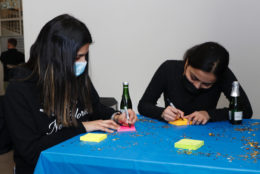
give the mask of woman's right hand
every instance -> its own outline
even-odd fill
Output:
[[[170,121],[174,121],[180,118],[183,118],[184,116],[184,112],[183,112],[180,110],[171,106],[168,106],[163,112],[161,116],[164,120],[169,122]]]
[[[82,122],[82,123],[85,128],[87,132],[98,131],[102,131],[111,133],[115,132],[112,130],[115,130],[119,129],[120,126],[117,123],[112,120],[94,120],[96,121],[92,121]]]

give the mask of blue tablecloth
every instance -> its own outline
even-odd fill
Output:
[[[183,173],[187,172],[192,173],[250,173],[260,173],[260,147],[258,143],[260,140],[260,120],[243,120],[243,125],[232,125],[226,121],[222,122],[210,123],[206,125],[188,126],[176,126],[172,125],[145,117],[139,115],[139,120],[135,125],[138,132],[113,133],[108,135],[107,139],[99,143],[93,143],[81,142],[79,139],[80,135],[72,138],[42,152],[39,159],[34,173],[48,174],[53,173],[66,173],[70,174],[75,173],[122,173],[126,174],[135,173]],[[174,148],[174,143],[183,138],[188,138],[200,140],[204,140],[205,145],[196,151],[183,150]]]

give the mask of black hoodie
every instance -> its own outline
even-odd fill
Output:
[[[14,160],[16,164],[16,173],[33,173],[36,164],[41,151],[79,134],[86,132],[86,131],[81,121],[88,121],[100,119],[110,119],[112,115],[115,111],[114,110],[103,105],[99,101],[99,96],[91,82],[91,99],[94,113],[90,114],[83,108],[77,105],[77,111],[75,115],[78,122],[78,127],[64,127],[57,125],[55,117],[48,117],[44,112],[40,100],[40,91],[37,85],[38,77],[34,77],[24,81],[18,80],[12,80],[8,86],[5,98],[5,111],[6,121],[14,147]],[[31,72],[24,68],[20,68],[15,71],[15,79],[22,79],[28,76]]]

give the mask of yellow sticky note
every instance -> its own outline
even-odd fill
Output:
[[[188,123],[188,119],[183,118],[185,119],[181,120],[183,119],[179,119],[168,123],[170,124],[177,125],[175,126],[189,125]],[[192,121],[190,121],[190,124],[192,124]]]
[[[180,140],[174,144],[175,148],[178,148],[192,150],[197,150],[199,148],[204,145],[204,141],[202,140],[185,139],[184,139],[182,139]]]
[[[107,138],[107,134],[95,133],[88,133],[80,137],[81,142],[82,141],[95,142],[99,142]]]

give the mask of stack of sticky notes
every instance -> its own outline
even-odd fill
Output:
[[[196,150],[202,146],[204,145],[204,141],[202,140],[198,140],[186,139],[182,139],[180,140],[174,144],[175,148],[178,148],[192,150]]]
[[[181,120],[183,119],[179,119],[168,123],[178,126],[188,125],[193,123],[192,122],[191,120],[189,124],[188,123],[188,119],[183,118],[185,119]]]
[[[80,137],[80,141],[97,142],[99,142],[107,138],[107,134],[99,133],[88,133]]]
[[[132,132],[136,131],[136,129],[134,125],[129,126],[131,127],[127,126],[120,126],[120,129],[119,127],[118,132]]]

